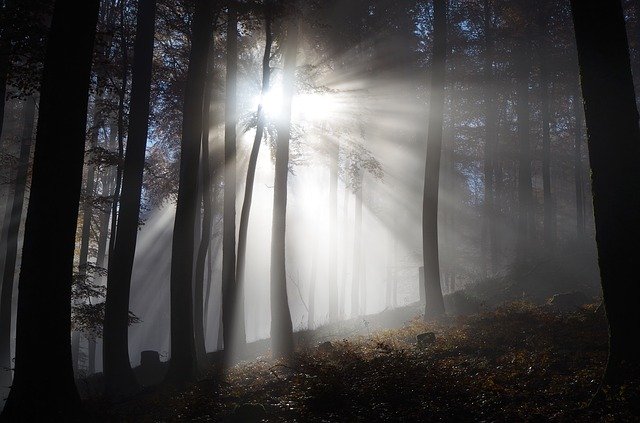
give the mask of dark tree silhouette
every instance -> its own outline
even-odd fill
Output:
[[[497,145],[497,125],[498,115],[496,105],[496,93],[494,57],[494,29],[491,4],[490,0],[483,0],[484,57],[484,86],[485,92],[484,96],[485,130],[484,167],[484,234],[487,241],[482,245],[485,249],[483,260],[488,263],[489,273],[494,273],[497,268],[497,257],[498,243],[495,220],[495,190],[494,186],[495,172],[495,164]]]
[[[0,382],[9,385],[11,380],[9,371],[5,370],[11,368],[10,343],[12,312],[12,301],[18,244],[18,238],[26,187],[33,133],[35,118],[35,99],[30,98],[25,101],[23,115],[23,122],[18,167],[15,178],[15,186],[11,201],[5,206],[4,231],[6,249],[4,253],[4,266],[1,283],[0,300],[0,372]]]
[[[92,54],[100,1],[96,0],[77,2],[69,0],[57,0],[55,5],[49,37],[41,86],[41,92],[31,189],[26,221],[19,286],[16,329],[16,355],[13,385],[1,416],[6,421],[65,421],[79,412],[80,402],[73,375],[69,337],[71,326],[71,288],[76,227],[82,182],[86,118]],[[47,351],[48,360],[42,360],[42,351]]]
[[[103,346],[105,391],[109,397],[125,395],[136,390],[138,385],[130,365],[128,342],[129,310],[129,297],[137,234],[149,120],[151,82],[156,5],[156,0],[142,0],[138,3],[136,36],[134,46],[134,58],[132,72],[131,111],[129,118],[128,140],[123,170],[122,190],[115,242],[107,278],[107,295],[105,307]]]
[[[433,58],[431,67],[430,106],[426,161],[423,198],[422,235],[424,265],[425,269],[425,319],[444,315],[445,311],[440,279],[438,244],[438,198],[441,154],[442,150],[444,106],[444,93],[447,47],[447,4],[446,0],[433,0],[434,12]]]
[[[274,189],[274,197],[272,226],[270,284],[271,316],[271,346],[274,357],[286,357],[292,354],[294,349],[293,332],[287,292],[286,257],[285,253],[287,192],[288,188],[289,156],[289,147],[291,135],[291,122],[292,100],[295,89],[296,66],[298,45],[298,22],[293,22],[287,29],[284,57],[283,82],[283,101],[282,110],[278,121]]]
[[[196,362],[193,319],[193,281],[196,208],[198,204],[197,186],[203,119],[202,111],[207,71],[207,57],[212,32],[215,2],[208,0],[198,0],[195,5],[192,27],[191,47],[184,100],[179,187],[173,236],[170,289],[171,297],[171,358],[166,381],[173,384],[180,384],[193,379],[196,374]]]
[[[207,364],[205,340],[205,319],[208,313],[205,307],[209,300],[210,287],[212,276],[212,269],[208,268],[208,285],[205,293],[205,267],[210,249],[214,212],[213,208],[212,183],[216,175],[215,171],[217,167],[213,161],[210,149],[211,119],[214,89],[215,42],[214,37],[220,10],[216,10],[213,20],[212,37],[209,48],[203,107],[203,126],[201,143],[200,176],[200,182],[203,212],[202,217],[202,231],[197,253],[195,267],[194,296],[194,334],[197,364],[200,370]]]
[[[531,68],[531,42],[528,36],[528,30],[524,34],[520,34],[520,40],[516,43],[514,55],[514,67],[516,91],[516,103],[518,150],[518,226],[516,252],[520,260],[528,259],[528,254],[530,250],[530,242],[533,237],[533,206],[531,168],[531,158],[530,135],[531,129],[529,93],[529,83]]]
[[[640,321],[640,309],[637,304],[640,293],[640,286],[637,282],[637,268],[640,258],[637,242],[640,237],[640,226],[638,219],[640,212],[640,170],[636,162],[640,154],[640,131],[623,10],[619,1],[603,2],[596,0],[571,0],[577,45],[588,140],[597,246],[604,303],[609,325],[609,356],[604,380],[605,384],[617,385],[638,375],[640,360],[640,338],[636,335]]]
[[[236,178],[237,96],[238,60],[238,12],[235,4],[229,4],[228,11],[227,44],[226,49],[227,59],[226,80],[224,152],[224,197],[223,242],[222,286],[223,300],[223,335],[225,352],[229,352],[235,348],[242,348],[246,341],[244,318],[244,301],[242,289],[237,283],[236,274],[236,191],[237,187]]]
[[[265,115],[262,102],[258,105],[257,116],[257,127],[249,159],[244,196],[239,227],[236,278],[237,285],[239,292],[244,292],[244,287],[246,268],[246,258],[247,240],[249,220],[252,201],[255,177],[257,162],[261,143],[263,138],[265,126]],[[271,70],[270,63],[273,40],[272,25],[273,13],[271,1],[266,1],[264,5],[265,45],[262,63],[262,83],[261,94],[263,99],[269,90],[270,84]],[[239,297],[236,301],[243,301]]]

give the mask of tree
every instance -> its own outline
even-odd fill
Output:
[[[520,260],[527,259],[530,243],[533,236],[533,205],[531,171],[530,131],[531,125],[530,116],[529,85],[531,62],[531,42],[528,38],[528,33],[524,33],[515,47],[514,57],[516,93],[516,103],[518,150],[518,220],[517,243],[516,252]]]
[[[286,261],[285,256],[286,246],[285,242],[286,234],[286,215],[289,163],[289,147],[291,135],[291,121],[292,101],[295,89],[295,78],[298,44],[298,23],[294,20],[287,29],[284,57],[283,82],[283,105],[277,125],[277,136],[274,189],[274,197],[272,226],[270,283],[271,317],[271,346],[274,357],[286,357],[291,355],[294,349],[293,332],[287,292]]]
[[[244,325],[244,301],[242,289],[237,283],[236,271],[236,159],[237,93],[238,55],[238,12],[235,4],[229,4],[228,9],[227,48],[227,69],[226,80],[224,154],[224,201],[223,234],[223,262],[222,266],[223,324],[224,350],[228,354],[236,347],[240,348],[245,344],[246,340]]]
[[[640,308],[636,305],[640,294],[640,286],[637,282],[637,264],[640,260],[640,251],[636,247],[640,234],[638,219],[640,212],[640,169],[637,165],[637,159],[640,155],[640,129],[623,11],[620,1],[604,2],[593,0],[571,0],[577,46],[588,140],[597,246],[604,303],[609,327],[609,356],[604,378],[604,384],[618,385],[637,376],[640,368],[640,340],[637,335],[637,329],[640,324]]]
[[[129,297],[138,227],[149,120],[150,98],[156,4],[156,0],[140,0],[138,4],[137,17],[137,28],[134,49],[134,59],[132,71],[132,86],[127,147],[123,170],[122,190],[116,232],[116,238],[107,277],[107,294],[105,308],[103,347],[105,390],[108,396],[125,395],[136,390],[138,385],[130,365],[128,342],[129,310]]]
[[[213,208],[212,183],[216,173],[211,171],[218,166],[213,162],[209,143],[213,103],[215,56],[215,40],[211,39],[210,44],[210,50],[208,54],[207,75],[205,83],[205,91],[203,105],[203,126],[201,143],[200,180],[203,207],[202,222],[202,231],[196,258],[194,290],[194,332],[197,363],[200,369],[207,363],[205,340],[205,319],[207,315],[207,311],[204,305],[209,299],[209,292],[212,276],[212,270],[210,265],[207,274],[208,282],[205,294],[205,264],[207,264],[207,255],[212,253],[210,249],[214,213]],[[219,13],[217,9],[213,20],[214,26],[212,33],[212,39],[215,32]]]
[[[438,199],[440,168],[440,163],[442,148],[444,109],[444,93],[447,43],[446,39],[447,21],[446,0],[433,0],[434,14],[433,57],[431,67],[431,91],[428,136],[424,182],[422,228],[423,244],[423,255],[425,271],[425,319],[444,315],[445,311],[440,279],[438,244]]]
[[[581,144],[583,143],[583,112],[581,103],[582,101],[579,92],[579,81],[573,84],[574,92],[571,99],[574,117],[574,141],[573,156],[575,195],[576,215],[576,236],[579,241],[584,241],[586,235],[585,224],[585,206],[584,183]]]
[[[79,412],[80,400],[74,381],[69,340],[71,327],[70,314],[71,288],[76,227],[82,182],[86,118],[92,53],[100,1],[96,0],[77,2],[69,0],[59,0],[55,3],[42,80],[31,190],[26,221],[19,286],[16,329],[16,352],[14,381],[1,418],[8,421],[27,420],[68,420]],[[49,360],[42,360],[42,351],[47,351]]]
[[[18,244],[18,234],[22,215],[29,164],[35,118],[35,98],[29,98],[24,102],[23,123],[18,167],[15,178],[15,187],[10,203],[6,206],[4,222],[6,237],[6,245],[3,274],[1,282],[0,301],[0,361],[1,383],[10,384],[10,372],[4,369],[11,368],[10,344],[11,338],[12,300]]]
[[[245,189],[240,221],[238,239],[238,249],[236,273],[236,278],[237,288],[240,293],[244,292],[246,265],[246,260],[247,238],[250,213],[252,201],[255,177],[257,162],[261,143],[264,135],[265,125],[265,115],[262,102],[261,100],[256,114],[257,122],[255,135],[249,159]],[[271,52],[273,41],[273,35],[272,31],[273,7],[270,0],[266,0],[263,5],[265,32],[265,45],[262,63],[262,77],[261,98],[263,99],[268,92],[270,87],[271,68],[270,66]],[[242,296],[237,296],[236,301],[242,301]]]
[[[497,267],[497,237],[495,219],[495,191],[494,186],[496,149],[497,151],[497,124],[496,93],[494,57],[494,32],[490,0],[483,0],[484,56],[484,86],[485,92],[484,96],[485,130],[484,167],[484,231],[487,241],[483,246],[489,246],[488,251],[484,255],[483,260],[490,263],[490,273],[495,272]]]
[[[541,32],[541,36],[539,44],[540,70],[540,91],[542,130],[543,152],[542,165],[544,205],[543,236],[546,254],[552,254],[556,243],[556,215],[555,200],[551,186],[551,139],[550,132],[551,128],[550,89],[549,60],[547,56],[548,44],[546,41],[548,32],[548,10],[539,6],[538,15],[538,28]]]
[[[195,5],[192,27],[191,46],[183,109],[183,120],[178,195],[173,236],[170,285],[171,305],[171,358],[166,379],[169,383],[180,384],[193,379],[196,374],[196,363],[193,320],[193,298],[194,234],[197,199],[197,184],[203,120],[202,109],[207,71],[207,54],[209,49],[215,6],[213,0],[198,0]]]

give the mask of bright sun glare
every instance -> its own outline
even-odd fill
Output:
[[[316,121],[324,119],[336,112],[336,107],[331,95],[314,93],[306,93],[294,96],[292,108],[293,117],[295,120],[312,121]],[[281,90],[274,87],[265,94],[264,97],[256,96],[253,102],[256,108],[260,104],[261,98],[265,114],[271,120],[277,120],[281,113],[283,104],[283,99]]]

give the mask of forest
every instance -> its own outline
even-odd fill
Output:
[[[640,165],[640,0],[0,0],[0,422],[316,422],[640,421]]]

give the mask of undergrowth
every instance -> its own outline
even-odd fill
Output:
[[[377,332],[369,336],[326,342],[317,347],[297,351],[292,359],[275,361],[264,357],[237,365],[222,376],[214,369],[201,381],[181,390],[158,390],[117,406],[103,406],[98,418],[133,421],[249,421],[250,417],[239,417],[238,406],[253,403],[259,417],[266,421],[332,422],[337,421],[432,421],[436,422],[497,421],[634,421],[631,410],[621,403],[612,408],[587,407],[598,386],[605,365],[607,350],[607,334],[603,316],[593,307],[586,307],[575,313],[563,314],[555,313],[546,308],[518,302],[476,316],[453,318],[437,323],[425,323],[417,317],[400,329]],[[416,336],[425,332],[435,332],[436,342],[422,349],[416,345]]]

